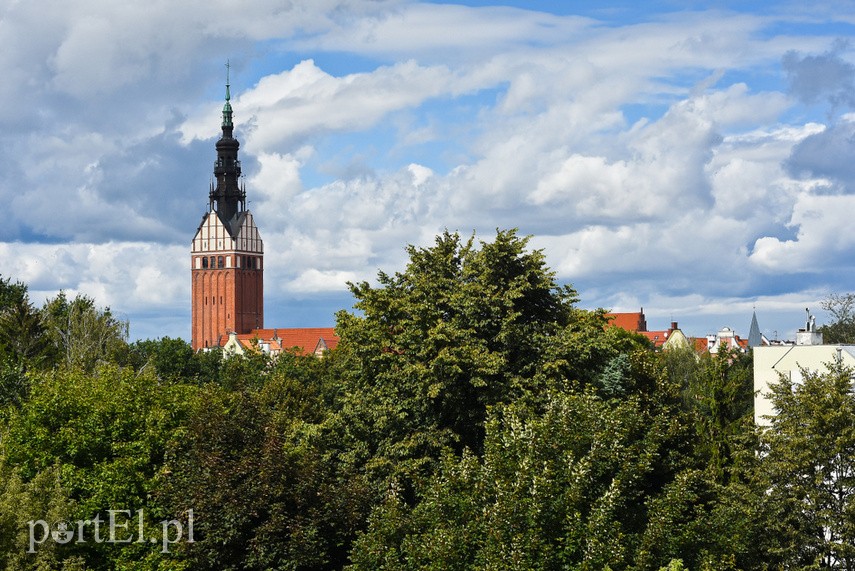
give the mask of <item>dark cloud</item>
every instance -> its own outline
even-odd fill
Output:
[[[137,236],[136,239],[163,243],[188,241],[207,205],[209,184],[215,158],[214,139],[207,141],[194,141],[185,147],[178,139],[178,135],[173,132],[161,134],[128,147],[121,152],[107,157],[100,162],[105,176],[99,184],[97,191],[106,201],[122,203],[130,207],[138,216],[159,220],[163,226],[172,230],[168,235],[163,235],[161,229],[153,227],[151,235]],[[105,236],[101,239],[128,239],[128,236]],[[212,135],[216,134],[217,126],[212,124]]]
[[[785,165],[792,176],[796,178],[815,177],[831,179],[840,185],[828,190],[836,192],[842,187],[847,193],[855,193],[855,161],[852,160],[855,155],[855,124],[847,122],[831,125],[822,132],[809,136],[795,146]]]
[[[839,41],[831,50],[820,55],[802,55],[795,51],[789,51],[784,55],[782,64],[788,79],[790,92],[804,102],[810,104],[827,101],[834,107],[851,107],[855,101],[855,67],[841,58],[840,53],[847,45]]]

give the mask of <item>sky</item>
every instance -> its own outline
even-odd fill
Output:
[[[747,337],[753,310],[769,338],[793,339],[808,307],[823,324],[822,298],[855,289],[855,2],[547,1],[272,0],[224,1],[0,0],[0,136],[4,157],[0,186],[0,275],[25,282],[36,305],[60,292],[84,293],[130,322],[131,338],[185,337],[190,331],[190,241],[206,209],[226,82],[225,62],[229,60],[232,102],[249,205],[265,243],[265,327],[333,326],[336,311],[353,307],[347,284],[404,269],[407,245],[428,246],[445,229],[491,241],[497,229],[515,228],[543,253],[559,281],[577,288],[582,308],[645,312],[649,329],[665,329],[675,320],[688,335],[706,335],[726,326]]]

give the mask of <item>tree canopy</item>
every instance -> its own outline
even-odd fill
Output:
[[[604,309],[582,310],[574,287],[559,283],[543,256],[513,230],[500,230],[488,241],[444,231],[429,247],[408,246],[408,264],[396,273],[380,272],[376,281],[350,284],[355,310],[337,313],[338,348],[322,358],[285,353],[273,358],[261,352],[225,358],[217,350],[194,353],[186,341],[166,337],[128,342],[128,324],[90,297],[59,295],[36,308],[25,284],[0,277],[0,570],[443,570],[691,570],[854,569],[855,429],[851,371],[839,367],[804,374],[801,385],[782,380],[771,395],[780,414],[762,431],[753,425],[752,355],[733,352],[699,355],[689,348],[657,352],[644,338],[606,324]],[[91,522],[108,520],[115,510],[147,514],[119,532],[133,539],[141,529],[146,541],[101,542]],[[47,532],[75,531],[64,543],[49,532],[30,550],[34,523],[42,520]],[[839,321],[852,320],[845,299],[838,299]],[[176,542],[166,545],[159,540],[167,526]]]

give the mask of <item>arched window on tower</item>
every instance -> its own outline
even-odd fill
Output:
[[[222,256],[218,256],[217,259],[217,268],[220,269],[224,268],[224,257]]]
[[[207,257],[203,257],[202,260],[202,267],[203,269],[207,269],[208,267],[208,259]]]

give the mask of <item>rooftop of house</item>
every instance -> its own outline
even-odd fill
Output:
[[[244,350],[258,347],[262,350],[274,355],[284,351],[292,351],[299,355],[321,355],[324,351],[336,349],[340,339],[335,333],[334,328],[266,328],[264,329],[255,329],[245,334],[230,333],[220,336],[220,347],[225,347],[232,339]]]
[[[656,349],[671,346],[685,346],[686,343],[698,353],[712,352],[717,353],[720,348],[735,349],[743,352],[749,349],[749,341],[739,336],[731,329],[727,327],[720,329],[717,333],[708,335],[704,337],[688,337],[682,334],[676,321],[671,322],[669,329],[651,331],[647,330],[646,318],[642,309],[638,312],[619,313],[615,312],[604,314],[609,323],[607,326],[616,327],[641,335],[648,339]],[[680,332],[680,339],[676,339],[676,345],[672,343],[666,344],[675,332]],[[762,339],[764,344],[768,344],[768,340]]]
[[[605,316],[611,326],[618,327],[625,330],[633,332],[647,332],[647,326],[646,319],[642,308],[640,312],[622,313],[606,313]]]

